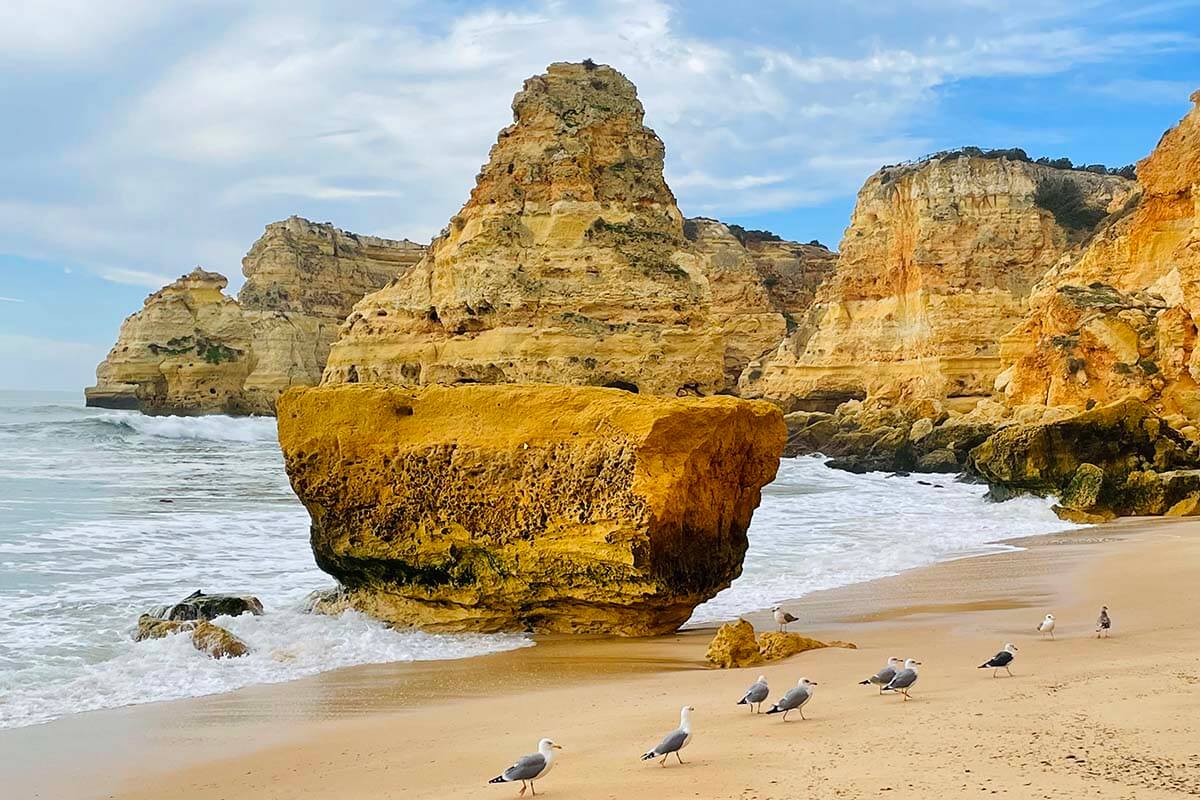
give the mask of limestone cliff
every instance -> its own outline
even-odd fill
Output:
[[[1136,396],[1178,422],[1200,420],[1200,353],[1195,346],[1200,307],[1200,132],[1200,94],[1191,95],[1196,106],[1162,138],[1155,150],[1136,167],[1142,195],[1123,214],[1099,230],[1079,259],[1066,262],[1046,275],[1035,291],[1030,316],[1004,338],[1001,352],[1008,368],[998,381],[1010,404],[1034,403],[1082,408]]]
[[[236,413],[244,411],[241,387],[253,367],[250,351],[252,331],[237,302],[222,293],[228,281],[224,276],[198,268],[147,297],[142,310],[124,320],[117,343],[97,369],[97,385],[85,391],[88,406],[144,410],[148,413],[172,413],[186,410],[190,413]]]
[[[237,301],[224,295],[227,278],[199,268],[148,297],[142,310],[124,320],[115,346],[97,370],[97,385],[86,390],[87,405],[177,414],[230,413],[273,413],[275,399],[286,387],[317,383],[343,316],[366,292],[377,289],[418,261],[426,248],[411,242],[360,236],[294,217],[269,225],[242,262],[246,281]]]
[[[631,83],[613,68],[588,63],[553,63],[544,74],[530,78],[512,102],[514,124],[502,130],[468,200],[418,266],[395,283],[357,304],[330,356],[325,382],[378,382],[405,385],[471,383],[550,383],[617,386],[655,394],[711,393],[732,388],[742,367],[778,341],[787,327],[782,312],[774,308],[749,250],[718,223],[695,221],[688,226],[696,241],[685,235],[684,220],[663,177],[664,144],[643,122],[643,108]]]
[[[882,393],[895,397],[952,397],[990,394],[1000,366],[998,339],[1024,315],[1032,285],[1088,232],[1097,217],[1120,206],[1132,191],[1132,182],[1120,177],[1060,169],[1016,159],[952,153],[909,165],[883,168],[868,179],[859,194],[850,225],[843,238],[835,272],[823,286],[807,316],[772,356],[748,369],[740,381],[743,395],[772,399],[788,409],[828,410],[847,399]],[[1072,217],[1046,198],[1054,188],[1070,196],[1085,213]]]
[[[340,385],[288,391],[279,399],[279,437],[292,486],[312,516],[312,542],[318,565],[338,579],[343,588],[332,607],[353,607],[396,624],[438,631],[521,630],[645,635],[669,632],[686,620],[695,606],[728,585],[740,572],[748,526],[762,486],[774,478],[786,431],[779,410],[770,405],[731,398],[654,398],[603,388],[555,386],[433,386],[414,388]]]

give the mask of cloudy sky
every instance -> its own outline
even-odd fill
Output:
[[[0,388],[81,389],[112,342],[120,322],[150,291],[199,264],[241,282],[240,258],[268,222],[296,214],[362,233],[427,241],[461,205],[522,81],[554,61],[589,58],[618,67],[638,85],[649,123],[667,143],[667,176],[685,214],[710,216],[836,247],[861,182],[877,167],[952,146],[1023,147],[1033,155],[1068,156],[1077,162],[1123,164],[1140,159],[1189,107],[1188,95],[1200,86],[1200,1],[948,0],[751,3],[734,12],[726,2],[636,0],[473,2],[270,0],[0,0]]]

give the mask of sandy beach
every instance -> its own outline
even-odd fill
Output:
[[[758,669],[718,671],[702,665],[708,629],[639,641],[545,639],[534,648],[464,661],[356,668],[231,694],[88,714],[0,735],[0,747],[17,797],[169,799],[266,798],[483,798],[516,796],[515,786],[485,783],[545,735],[563,744],[564,752],[537,794],[559,798],[692,797],[761,800],[796,797],[967,796],[1153,798],[1200,792],[1200,707],[1199,628],[1200,522],[1131,520],[1077,533],[1029,539],[1021,551],[951,562],[873,582],[812,595],[796,604],[807,634],[856,642],[858,650],[831,649],[807,653]],[[776,697],[803,675],[820,684],[803,720],[752,715],[734,702],[760,671],[767,676]],[[856,684],[891,655],[918,657],[924,664],[911,703]],[[675,724],[682,704],[695,705],[695,737],[680,767],[641,762],[637,757]],[[1007,640],[1020,647],[1012,679],[975,669]],[[1092,629],[1100,604],[1110,605],[1115,625],[1112,639],[1097,641]],[[1056,641],[1042,640],[1033,628],[1047,609],[1059,617]],[[762,613],[748,616],[760,629],[770,624]]]

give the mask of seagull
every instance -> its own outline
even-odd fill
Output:
[[[783,610],[780,606],[776,606],[771,609],[774,619],[779,626],[779,631],[786,631],[786,625],[799,619],[788,612]]]
[[[1097,620],[1097,638],[1101,638],[1101,635],[1107,637],[1111,627],[1111,620],[1108,614],[1107,606],[1102,606],[1100,614]]]
[[[797,710],[802,720],[805,719],[801,707],[811,699],[816,682],[812,682],[805,678],[801,678],[796,687],[790,690],[765,713],[769,714],[782,713],[784,722],[786,719],[786,714],[792,710]]]
[[[1012,675],[1010,666],[1015,657],[1015,653],[1018,649],[1013,643],[1006,643],[1003,649],[988,661],[980,665],[978,669],[989,668],[993,668],[993,677],[996,677],[999,668],[1005,668],[1011,678]]]
[[[1052,639],[1054,638],[1053,632],[1055,628],[1055,619],[1054,615],[1048,613],[1035,629],[1043,634],[1049,633]]]
[[[896,657],[889,657],[886,666],[869,678],[860,682],[860,685],[877,685],[882,695],[883,688],[891,682],[902,665],[902,660]]]
[[[752,713],[757,713],[761,711],[761,704],[768,697],[769,691],[767,682],[765,676],[760,675],[754,684],[749,687],[742,699],[738,701],[738,704],[749,704]],[[754,707],[756,703],[759,707],[757,712]]]
[[[899,691],[904,697],[905,701],[910,698],[909,691],[918,679],[918,672],[916,668],[922,663],[914,659],[907,658],[901,668],[881,691]]]
[[[539,741],[537,753],[526,755],[520,758],[500,775],[490,780],[489,784],[498,783],[521,781],[522,787],[518,796],[524,797],[527,787],[535,796],[534,781],[543,778],[552,769],[554,762],[554,750],[563,749],[549,738],[544,738]]]
[[[672,753],[676,755],[678,762],[683,765],[679,752],[690,743],[692,736],[690,713],[696,710],[691,706],[682,706],[680,713],[680,723],[679,727],[666,735],[658,745],[640,757],[643,761],[661,757],[660,765],[664,767],[668,756]]]

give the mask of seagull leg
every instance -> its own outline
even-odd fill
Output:
[[[675,751],[676,756],[678,761],[680,765],[684,764],[679,753],[679,751]]]
[[[519,797],[523,797],[525,795],[526,789],[526,781],[522,780],[522,786],[519,792]]]
[[[661,765],[664,769],[665,767],[665,763],[669,755],[669,753],[665,754],[660,762],[660,767]]]
[[[784,711],[783,714],[782,721],[786,723],[787,714],[790,710],[786,711]]]
[[[533,781],[530,781],[530,784],[529,784],[531,792],[531,796],[536,796],[536,790],[535,790]]]
[[[806,719],[803,714],[802,707],[798,709],[797,709],[799,714],[800,714],[802,720],[806,720]]]
[[[1008,666],[1005,667],[1009,677],[1013,677],[1013,674]]]

